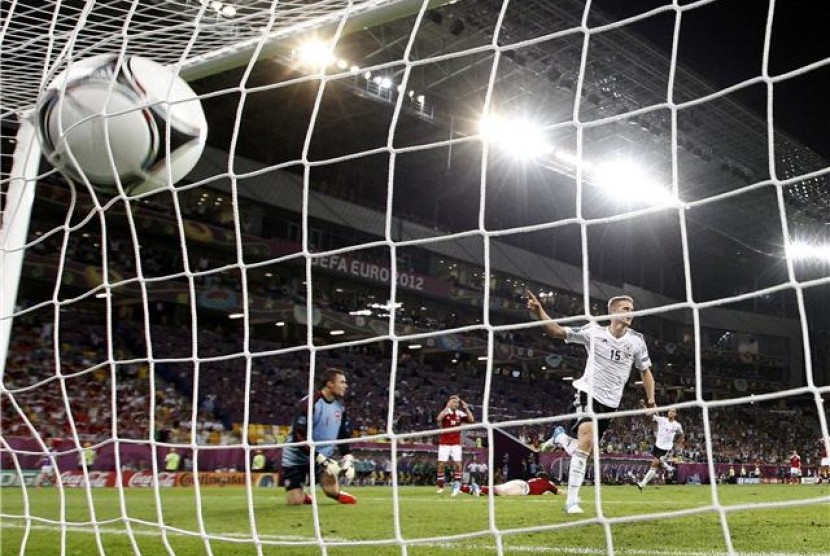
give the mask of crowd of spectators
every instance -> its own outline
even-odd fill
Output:
[[[290,350],[284,341],[252,335],[247,340],[221,316],[200,310],[195,339],[192,327],[173,316],[172,301],[150,303],[152,324],[139,321],[140,313],[122,304],[110,346],[102,316],[70,310],[62,312],[57,355],[51,322],[25,316],[15,319],[11,354],[3,381],[11,396],[3,403],[4,435],[27,435],[23,414],[43,437],[70,434],[72,421],[82,438],[156,438],[163,441],[223,444],[240,442],[242,432],[233,425],[242,421],[287,426],[296,411],[297,400],[308,393],[310,370],[334,366],[345,369],[350,383],[350,413],[356,436],[384,435],[392,418],[391,430],[430,443],[431,437],[419,433],[437,428],[434,419],[450,393],[458,393],[479,411],[485,403],[490,422],[519,421],[568,413],[571,386],[561,380],[564,371],[580,372],[584,364],[584,348],[556,343],[557,373],[531,370],[509,356],[516,350],[550,351],[551,343],[536,328],[497,332],[497,357],[485,401],[486,364],[460,352],[451,357],[402,354],[393,366],[388,341],[337,349],[307,350],[298,342]],[[817,434],[814,406],[786,402],[730,406],[710,409],[714,458],[725,461],[761,459],[779,463],[792,448],[807,453]],[[722,349],[715,345],[704,348],[704,399],[720,399],[786,389],[781,381],[785,363],[777,358]],[[448,269],[436,275],[460,295],[450,302],[419,297],[402,289],[397,292],[404,304],[396,313],[399,323],[424,332],[480,323],[481,307],[462,301],[483,297],[483,276]],[[694,354],[690,345],[646,335],[657,370],[658,396],[665,403],[695,400]],[[188,257],[196,288],[223,288],[242,298],[240,270],[212,271],[237,261],[234,251],[187,241]],[[305,306],[304,265],[284,266],[282,274],[247,272],[249,304],[285,299]],[[314,277],[314,305],[343,315],[365,309],[382,298],[382,286],[346,287],[322,273]],[[63,252],[65,261],[103,268],[101,241],[78,232],[65,237],[53,229],[36,230],[35,237],[48,236],[31,247],[31,254],[47,257]],[[181,246],[170,239],[141,242],[139,257],[143,277],[165,277],[180,285],[187,285]],[[607,449],[621,453],[644,453],[654,437],[648,422],[620,418],[606,436]],[[521,309],[524,284],[501,275],[491,281],[490,306],[503,308],[506,321],[520,322],[528,317]],[[133,243],[110,236],[106,248],[108,268],[127,278],[137,272]],[[554,317],[582,314],[583,296],[547,287],[543,300]],[[687,443],[682,456],[701,462],[706,454],[701,411],[690,410],[686,417]],[[529,445],[544,440],[545,427],[526,426],[522,434]],[[460,334],[482,347],[487,346],[488,332],[483,328]],[[638,395],[631,388],[622,407],[635,408]],[[254,441],[274,444],[283,438],[265,433]],[[604,314],[601,300],[590,299],[592,314]],[[150,396],[155,396],[154,430],[150,430]],[[186,210],[182,216],[205,217],[202,211]],[[164,210],[147,202],[136,210]],[[386,249],[371,252],[383,263]],[[789,423],[785,432],[779,431],[782,419]],[[482,436],[473,431],[467,436],[474,441]],[[152,326],[148,347],[145,326]]]
[[[179,327],[159,325],[154,330],[152,350],[155,359],[152,389],[149,364],[131,349],[143,349],[143,330],[134,322],[119,323],[120,347],[115,350],[115,365],[108,364],[105,328],[94,316],[71,312],[62,313],[59,341],[59,357],[55,357],[53,325],[28,322],[25,316],[16,321],[4,382],[15,402],[3,404],[4,435],[29,436],[23,414],[43,438],[71,435],[73,422],[80,439],[98,442],[114,437],[189,443],[193,434],[198,444],[232,444],[241,442],[241,432],[237,426],[247,412],[249,422],[288,426],[296,411],[298,402],[308,391],[312,362],[307,349],[282,350],[279,342],[252,340],[248,349],[257,357],[246,357],[239,352],[238,340],[220,327],[202,330],[197,358],[192,358],[190,331]],[[808,456],[818,434],[814,405],[782,401],[709,408],[714,461],[783,463],[792,448]],[[472,359],[447,366],[445,360],[402,354],[394,367],[392,432],[405,435],[408,442],[433,442],[433,436],[423,432],[436,429],[435,418],[450,394],[458,393],[482,415],[487,365]],[[346,370],[350,385],[349,410],[355,437],[386,434],[393,364],[381,345],[366,344],[334,350],[316,350],[315,369],[335,366]],[[487,413],[490,422],[522,421],[568,413],[572,390],[568,382],[495,368],[491,377]],[[622,454],[645,454],[653,440],[653,425],[641,416],[617,419],[605,437],[604,451]],[[692,407],[679,412],[688,439],[678,454],[689,461],[705,461],[707,453],[700,408]],[[545,438],[547,426],[524,425],[517,434],[527,445],[537,445]],[[640,395],[636,388],[627,389],[622,408],[635,408]],[[281,442],[285,437],[268,432],[249,441],[270,444]],[[482,442],[485,437],[484,428],[468,432],[468,443]],[[150,393],[155,395],[155,430],[150,430]],[[672,390],[663,391],[663,404],[675,401],[666,397]],[[197,397],[196,419],[191,402]],[[114,424],[112,407],[117,408]]]

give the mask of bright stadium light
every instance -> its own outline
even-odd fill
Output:
[[[599,187],[609,196],[625,204],[636,203],[642,203],[650,205],[676,205],[678,201],[669,189],[659,183],[650,176],[647,170],[633,161],[622,159],[598,164],[590,177],[590,181]]]
[[[789,256],[796,260],[808,261],[809,260],[824,262],[830,262],[830,244],[813,243],[804,241],[794,241],[789,243],[787,247]]]
[[[529,121],[521,119],[513,119],[492,115],[486,115],[481,118],[479,125],[482,139],[504,151],[518,158],[532,158],[551,154],[554,150],[541,127]]]
[[[313,40],[300,46],[297,52],[298,60],[304,65],[316,68],[324,67],[335,62],[336,59],[329,44],[321,41]]]
[[[556,149],[553,155],[556,160],[562,164],[570,168],[575,169],[579,163],[579,159],[576,154],[564,149]],[[594,167],[592,163],[584,159],[583,158],[582,163],[583,171],[588,172],[593,171]]]

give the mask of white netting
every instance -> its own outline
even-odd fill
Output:
[[[755,7],[757,64],[718,85],[694,72],[694,29],[729,18],[712,10],[723,2],[660,5],[646,11],[573,1],[348,2],[204,1],[15,2],[2,5],[2,189],[0,341],[11,347],[2,371],[2,478],[11,493],[2,510],[4,546],[25,551],[167,552],[396,553],[652,553],[821,552],[821,534],[804,527],[805,548],[755,535],[750,509],[769,523],[792,511],[826,511],[828,489],[789,491],[756,500],[722,489],[714,479],[733,465],[760,467],[767,480],[789,471],[789,450],[800,450],[806,470],[820,471],[817,453],[829,432],[823,399],[830,388],[830,286],[825,219],[830,202],[823,149],[797,133],[798,118],[776,106],[826,66],[826,60],[783,61],[787,34],[773,32],[784,7]],[[644,333],[656,368],[659,404],[676,406],[689,439],[677,476],[687,483],[711,477],[712,488],[701,496],[681,490],[635,502],[613,486],[643,472],[652,431],[638,421],[640,389],[631,384],[583,488],[584,521],[562,514],[558,499],[520,507],[503,500],[433,500],[435,416],[455,390],[476,406],[476,424],[463,426],[470,453],[488,462],[488,487],[517,475],[517,461],[570,414],[570,381],[581,372],[585,353],[542,337],[524,309],[524,288],[537,292],[558,322],[571,325],[603,317],[607,298],[624,292],[638,299],[635,328]],[[208,117],[208,148],[186,181],[142,198],[111,198],[37,167],[39,153],[27,115],[42,88],[71,61],[109,52],[145,56],[175,68],[198,92]],[[272,471],[251,469],[258,448],[277,466],[295,406],[329,365],[346,369],[358,466],[355,509],[336,506],[316,488],[311,514],[290,513]],[[704,532],[697,538],[668,539],[647,530],[665,518]],[[568,458],[543,456],[540,465],[566,481]],[[48,466],[57,467],[56,489],[34,489]],[[86,444],[99,455],[91,462],[82,458]],[[173,447],[184,456],[176,465],[168,457]]]

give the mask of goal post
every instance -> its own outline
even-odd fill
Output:
[[[40,158],[40,150],[35,127],[29,118],[24,116],[20,118],[18,131],[15,137],[15,146],[12,165],[8,180],[4,187],[5,198],[0,221],[0,290],[2,294],[0,301],[0,378],[4,375],[10,337],[17,300],[17,294],[26,247],[32,208],[35,196]]]

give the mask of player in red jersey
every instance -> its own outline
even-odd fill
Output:
[[[796,450],[793,450],[790,455],[790,478],[792,483],[800,483],[801,473],[801,459]]]
[[[441,432],[439,440],[437,475],[437,493],[442,494],[445,481],[444,475],[446,463],[452,459],[453,469],[453,496],[458,494],[462,477],[462,448],[461,431],[456,431]],[[474,417],[466,402],[457,395],[450,396],[444,409],[437,415],[436,419],[441,429],[445,429],[459,426],[464,422],[470,423],[474,422]]]
[[[558,494],[558,488],[556,484],[551,481],[546,473],[542,472],[527,481],[517,479],[493,486],[493,494],[497,496],[521,496],[551,494]],[[489,488],[486,486],[479,487],[475,484],[461,486],[461,491],[476,496],[489,494]]]
[[[820,482],[830,481],[830,456],[828,456],[828,447],[830,447],[830,437],[826,438],[822,437],[816,442],[819,444],[820,456],[820,468],[818,473]]]

